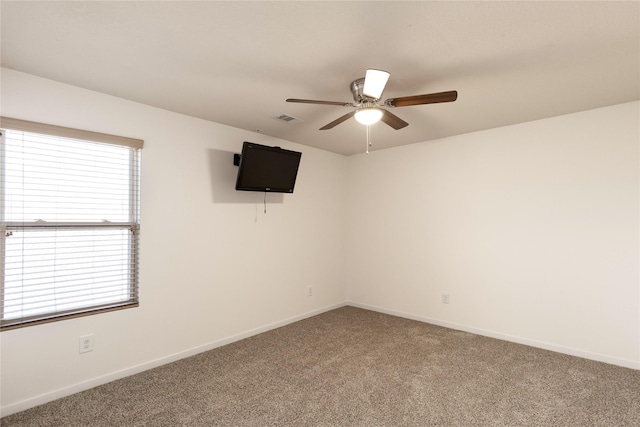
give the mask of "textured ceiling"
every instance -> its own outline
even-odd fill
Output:
[[[373,150],[381,149],[616,104],[640,99],[640,2],[620,2],[361,2],[125,2],[15,2],[2,0],[1,5],[1,66],[165,109],[347,155],[365,150],[365,128],[352,119],[324,132],[317,129],[350,111],[347,107],[285,103],[288,97],[352,102],[349,83],[362,76],[367,68],[382,68],[392,74],[382,99],[457,89],[457,102],[396,108],[391,111],[410,124],[397,132],[381,122],[371,127]],[[282,113],[302,120],[289,123],[274,118]]]

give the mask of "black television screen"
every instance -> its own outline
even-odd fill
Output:
[[[301,152],[286,150],[279,147],[272,147],[244,141],[242,149],[236,183],[236,190],[268,192],[293,193],[301,156]]]

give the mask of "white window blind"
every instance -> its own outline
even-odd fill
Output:
[[[103,311],[138,306],[139,188],[139,169],[142,141],[9,119],[2,117],[0,202],[1,276],[1,327],[7,329]]]

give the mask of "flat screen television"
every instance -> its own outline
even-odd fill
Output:
[[[301,152],[286,150],[279,147],[272,147],[245,141],[241,152],[235,190],[248,191],[293,193],[301,156]]]

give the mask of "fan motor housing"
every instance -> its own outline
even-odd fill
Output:
[[[376,99],[365,96],[363,92],[365,77],[354,80],[350,85],[350,89],[352,93],[355,102],[358,104],[370,102],[375,102]]]

